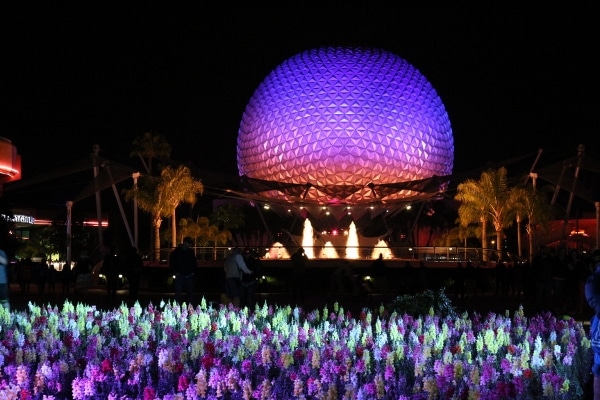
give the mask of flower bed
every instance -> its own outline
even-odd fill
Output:
[[[355,319],[337,307],[309,312],[297,309],[264,305],[252,313],[230,307],[209,305],[204,302],[196,308],[169,303],[143,308],[137,304],[104,311],[88,305],[65,302],[62,308],[30,304],[27,312],[8,312],[0,307],[0,399],[407,399],[481,399],[582,398],[592,359],[590,343],[581,324],[571,320],[559,320],[548,313],[526,318],[521,308],[513,316],[466,314],[454,318],[435,315],[416,317],[387,312],[383,308],[372,313],[365,310]]]

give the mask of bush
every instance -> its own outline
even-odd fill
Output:
[[[398,296],[388,304],[386,308],[391,312],[395,312],[401,314],[407,314],[416,317],[429,315],[432,309],[434,315],[445,317],[456,317],[458,313],[445,293],[445,288],[441,287],[437,292],[431,290],[427,290],[420,294],[412,295],[406,295]]]

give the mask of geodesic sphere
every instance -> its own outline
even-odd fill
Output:
[[[237,141],[237,162],[240,176],[283,183],[304,184],[328,188],[327,195],[313,190],[313,198],[323,202],[340,201],[359,202],[371,191],[357,189],[372,184],[396,183],[452,174],[454,149],[452,129],[445,107],[433,87],[417,69],[401,58],[385,50],[346,48],[321,48],[306,51],[290,58],[274,69],[256,89],[243,114]],[[396,197],[408,196],[410,193],[398,193]],[[356,188],[349,193],[348,187]]]

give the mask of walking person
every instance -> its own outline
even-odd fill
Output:
[[[590,330],[590,335],[592,340],[593,358],[592,372],[594,376],[593,381],[594,400],[600,400],[600,314],[600,250],[595,250],[592,255],[593,271],[586,281],[585,288],[585,295],[588,303],[594,311],[594,315],[591,319]]]
[[[37,266],[35,274],[38,286],[38,294],[44,294],[48,277],[48,269],[49,267],[46,259],[45,256]]]
[[[3,307],[5,310],[10,311],[9,292],[10,292],[9,288],[8,267],[8,256],[4,250],[0,249],[0,307]]]
[[[74,288],[76,296],[81,300],[85,300],[88,290],[92,284],[92,273],[93,267],[92,262],[88,255],[87,251],[82,251],[80,257],[75,264],[74,268],[72,272],[74,279]]]
[[[420,292],[423,292],[427,290],[429,286],[428,281],[428,270],[426,265],[424,261],[420,261],[419,266],[418,283],[418,287]]]
[[[56,292],[55,291],[55,287],[56,279],[57,272],[53,263],[49,263],[48,272],[48,277],[47,281],[48,285],[48,290],[52,293]]]
[[[575,315],[582,315],[584,311],[585,300],[585,284],[591,272],[592,272],[587,263],[580,257],[578,252],[576,251],[571,253],[572,260],[571,261],[574,266],[573,272],[575,276],[576,281],[575,310]]]
[[[291,256],[292,266],[292,277],[291,275],[292,283],[292,291],[291,295],[292,299],[292,303],[297,302],[304,302],[304,289],[305,281],[306,266],[308,262],[308,258],[303,247],[301,247]]]
[[[534,283],[534,295],[533,297],[535,301],[534,310],[537,312],[542,312],[547,311],[551,308],[552,300],[552,284],[553,258],[549,249],[545,246],[540,246],[538,254],[533,258],[532,262],[531,271]]]
[[[30,291],[30,286],[33,275],[33,262],[30,257],[23,259],[20,266],[19,273],[19,280],[22,292],[28,294]]]
[[[172,251],[170,256],[169,265],[175,276],[174,287],[175,285],[175,301],[181,305],[183,291],[185,291],[188,304],[192,304],[194,300],[195,280],[196,279],[195,275],[197,267],[197,262],[195,254],[192,248],[194,244],[192,237],[185,237],[180,245],[179,245]]]
[[[123,262],[127,276],[129,284],[129,299],[133,301],[138,300],[139,289],[140,287],[143,269],[143,261],[136,247],[131,246],[128,251],[124,258]]]
[[[256,294],[259,282],[258,277],[260,273],[261,262],[258,253],[255,249],[245,249],[244,254],[244,259],[247,267],[253,273],[249,274],[243,273],[242,276],[240,302],[240,307],[247,307],[250,311],[254,310],[256,302]]]
[[[66,263],[64,263],[59,273],[60,275],[62,286],[62,294],[68,296],[70,289],[71,283],[73,279],[72,275],[71,266]]]
[[[119,279],[120,267],[119,263],[120,261],[117,255],[113,252],[111,248],[106,248],[105,253],[103,259],[102,269],[102,273],[106,276],[108,298],[111,304],[115,305],[118,287]]]
[[[455,293],[456,299],[464,299],[465,295],[465,270],[461,262],[459,261],[456,266],[454,273],[454,277]]]
[[[240,308],[241,288],[242,284],[241,283],[242,274],[254,274],[247,266],[241,251],[240,249],[236,247],[232,251],[230,255],[224,261],[226,295],[228,299],[236,308]]]

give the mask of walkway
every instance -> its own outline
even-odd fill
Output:
[[[84,299],[79,297],[71,290],[68,295],[63,294],[61,282],[56,284],[54,291],[46,289],[45,293],[39,293],[36,285],[32,285],[29,293],[23,293],[17,284],[11,284],[10,301],[12,310],[27,310],[29,302],[41,305],[49,304],[61,307],[67,298],[74,303],[81,302],[95,306],[101,309],[111,309],[124,303],[133,304],[127,289],[120,289],[117,293],[117,297],[113,304],[109,299],[105,287],[97,286],[89,290]],[[511,316],[522,304],[527,315],[535,314],[533,299],[524,299],[512,296],[498,297],[493,293],[487,292],[477,296],[469,295],[464,298],[457,299],[452,293],[447,294],[458,311],[475,312],[485,315],[491,312],[504,315],[507,310]],[[356,315],[365,307],[373,309],[378,307],[382,304],[387,304],[397,296],[375,294],[363,296],[353,296],[349,294],[338,295],[333,299],[324,294],[307,294],[302,305],[305,310],[321,310],[326,305],[331,309],[335,301],[346,310]],[[154,291],[141,289],[137,299],[143,308],[150,304],[158,305],[163,301],[172,301],[175,293],[167,291]],[[265,301],[270,305],[288,305],[290,301],[290,293],[260,293],[257,300],[258,304],[262,305]],[[197,299],[205,298],[209,302],[220,303],[222,294],[217,292],[209,292],[203,293],[197,292]],[[587,324],[593,313],[586,303],[584,310],[581,314],[571,314],[572,317]]]

